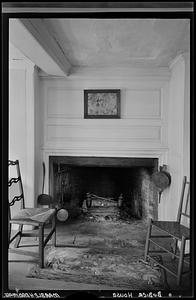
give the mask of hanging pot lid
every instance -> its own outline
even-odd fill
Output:
[[[158,189],[159,188],[161,191],[168,187],[171,183],[171,175],[166,171],[163,170],[153,173],[152,178],[152,180]]]

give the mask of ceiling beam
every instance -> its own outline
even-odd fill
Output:
[[[51,35],[45,26],[42,20],[43,19],[28,19],[24,18],[26,19],[19,19],[22,23],[34,37],[39,43],[48,53],[50,55],[63,71],[68,76],[71,68],[71,65],[67,59],[60,45],[57,41],[54,36]]]
[[[33,62],[41,69],[45,72],[50,75],[57,76],[64,76],[69,75],[71,65],[58,47],[55,42],[49,34],[47,30],[43,27],[41,23],[37,22],[36,26],[31,22],[27,18],[25,21],[20,19],[9,19],[9,36],[10,42],[24,54],[28,58]]]

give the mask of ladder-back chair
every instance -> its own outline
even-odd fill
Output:
[[[189,226],[190,216],[190,182],[187,181],[187,177],[184,175],[181,194],[179,206],[177,216],[177,221],[157,221],[150,219],[149,222],[147,233],[145,251],[145,260],[150,259],[156,262],[160,266],[171,274],[177,277],[177,285],[179,286],[181,283],[182,275],[188,272],[183,272],[183,267],[185,263],[189,264],[189,270],[190,268],[190,262],[185,259],[188,256],[190,256],[190,251],[186,254],[186,245],[187,241],[190,241],[190,230]],[[170,254],[173,259],[178,259],[177,264],[177,269],[178,270],[174,271],[157,261],[155,257],[151,256],[152,253],[156,254],[165,253]],[[172,238],[173,242],[169,250],[163,243],[164,239],[168,239],[168,238]],[[187,223],[186,225],[182,225],[182,216]],[[182,243],[181,244],[177,252],[178,242]],[[153,229],[156,229],[156,233],[155,233]],[[160,233],[157,234],[157,229]],[[151,246],[155,247],[153,250]],[[187,271],[190,272],[190,270]]]
[[[23,188],[22,180],[20,171],[19,160],[13,161],[9,160],[8,163],[9,169],[8,192],[8,201],[9,199],[8,208],[8,247],[10,252],[15,252],[18,254],[29,255],[37,257],[39,260],[39,265],[42,269],[44,266],[44,247],[52,237],[53,245],[56,246],[56,209],[48,208],[25,208],[25,202]],[[38,253],[31,251],[25,251],[18,248],[22,237],[36,237],[38,236],[39,244],[39,249]],[[11,234],[12,224],[16,224],[19,225],[17,233],[11,238]],[[29,225],[34,228],[38,228],[38,230],[33,229],[33,230],[26,232],[22,229],[24,225]],[[46,234],[44,233],[45,225],[51,222],[52,224],[51,230]],[[14,247],[10,249],[10,245],[15,239]],[[10,175],[14,170],[14,176]],[[15,206],[15,212],[13,212]],[[16,208],[18,210],[16,213]]]

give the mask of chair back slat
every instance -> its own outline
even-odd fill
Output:
[[[185,218],[190,218],[190,184],[187,180],[187,178],[188,177],[184,176],[183,181],[181,194],[179,207],[177,216],[177,220],[180,224],[182,216],[187,217]]]
[[[13,198],[12,199],[9,203],[9,206],[13,206],[17,200],[18,201],[19,201],[23,199],[23,195],[21,194],[20,196],[16,196]]]
[[[190,216],[190,215],[185,213],[181,213],[181,215],[182,215],[189,218]]]
[[[188,206],[190,200],[189,196],[190,198],[190,188],[188,188],[187,197],[186,195],[185,209],[185,214],[187,214]],[[187,182],[187,184],[188,184],[188,183]]]
[[[11,205],[12,206],[17,202],[21,201],[21,207],[22,209],[25,208],[24,199],[24,194],[22,180],[20,170],[19,162],[18,160],[14,161],[9,160],[8,162],[9,172],[11,167],[15,169],[14,171],[16,172],[16,176],[12,177],[9,181],[8,179],[8,186],[10,190],[12,186],[13,187],[13,189],[15,184],[14,196],[15,197],[11,197],[11,199],[9,199],[8,198],[9,204],[9,210]],[[10,196],[9,194],[9,198],[10,198]],[[17,191],[15,191],[16,190],[17,188]],[[18,195],[15,194],[17,193]]]
[[[17,183],[20,179],[19,177],[15,178],[11,178],[8,182],[8,186],[10,187],[13,183]]]

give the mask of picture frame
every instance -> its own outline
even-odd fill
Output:
[[[116,119],[120,118],[120,89],[97,89],[95,90],[84,90],[84,118],[87,119]]]

